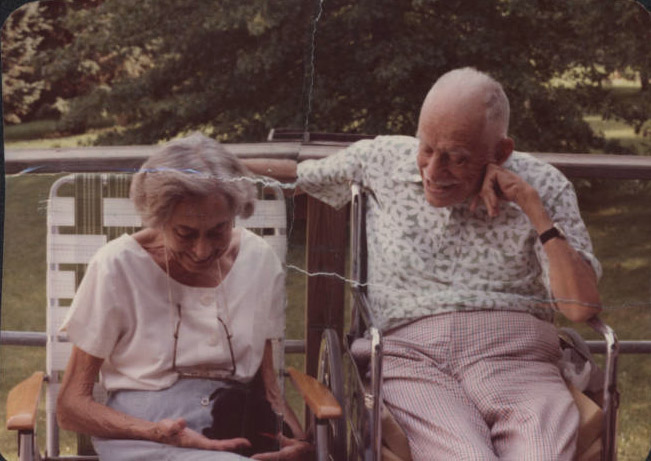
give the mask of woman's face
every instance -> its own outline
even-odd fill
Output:
[[[231,240],[234,216],[225,197],[221,195],[206,197],[187,197],[178,202],[174,208],[171,217],[163,230],[165,237],[165,245],[173,260],[185,270],[191,273],[201,273],[217,267],[217,261],[228,250]]]

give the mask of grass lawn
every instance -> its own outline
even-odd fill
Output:
[[[604,273],[599,286],[604,308],[603,319],[614,328],[620,340],[651,340],[651,242],[649,238],[651,231],[651,182],[625,181],[592,181],[591,186],[581,181],[575,181],[579,195],[580,207],[594,244],[595,252],[603,267]],[[621,406],[619,416],[618,439],[620,460],[640,460],[645,458],[651,448],[651,355],[621,355],[618,378],[621,395]]]
[[[15,125],[4,125],[4,134],[5,148],[58,148],[84,146],[91,145],[96,138],[98,134],[106,130],[96,129],[90,130],[86,133],[78,135],[63,137],[52,137],[51,133],[56,132],[57,120],[41,120]]]

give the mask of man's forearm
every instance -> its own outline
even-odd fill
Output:
[[[597,278],[590,264],[563,239],[555,238],[544,244],[544,248],[549,260],[549,273],[551,289],[559,310],[569,319],[576,322],[582,322],[597,314],[601,311],[601,302],[597,287]]]
[[[568,319],[577,322],[582,322],[597,314],[601,311],[601,304],[597,286],[597,278],[592,267],[569,243],[566,239],[554,238],[544,243],[543,248],[549,260],[549,273],[551,289],[558,308]],[[546,211],[537,193],[532,193],[521,206],[539,235],[553,226],[553,221]]]
[[[295,160],[283,159],[242,159],[241,161],[249,170],[255,174],[267,176],[274,178],[281,181],[294,181],[297,176],[297,164]]]

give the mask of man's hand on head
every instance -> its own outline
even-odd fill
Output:
[[[518,175],[498,165],[492,163],[487,165],[483,182],[478,194],[473,200],[471,204],[471,209],[473,213],[482,199],[488,211],[489,217],[494,217],[498,215],[499,211],[499,202],[503,200],[516,203],[538,228],[535,222],[543,209],[541,200],[536,190],[522,178]]]

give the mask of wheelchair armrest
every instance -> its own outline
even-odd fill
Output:
[[[42,372],[35,372],[32,376],[24,380],[12,388],[7,397],[7,413],[6,426],[8,430],[29,431],[33,431],[35,427],[37,409],[45,374]]]
[[[612,328],[604,323],[599,317],[595,316],[585,322],[604,337],[606,345],[605,379],[603,395],[603,403],[605,435],[602,440],[603,459],[615,459],[616,455],[616,443],[615,434],[617,423],[617,413],[619,405],[619,393],[617,389],[617,366],[619,350],[619,342]]]
[[[602,321],[599,317],[596,316],[589,319],[586,323],[592,328],[603,336],[606,344],[605,378],[606,380],[604,388],[604,405],[609,399],[608,395],[617,395],[617,390],[616,386],[617,380],[617,364],[619,352],[619,341],[613,329]],[[618,407],[618,400],[613,403]]]
[[[336,399],[328,389],[321,383],[314,378],[299,371],[292,367],[288,367],[287,370],[291,378],[293,383],[314,415],[319,419],[325,419],[338,418],[342,416],[342,409]]]
[[[606,343],[606,353],[618,353],[619,349],[619,343],[616,335],[613,329],[597,316],[594,316],[586,321],[587,325],[597,332],[602,335]]]

